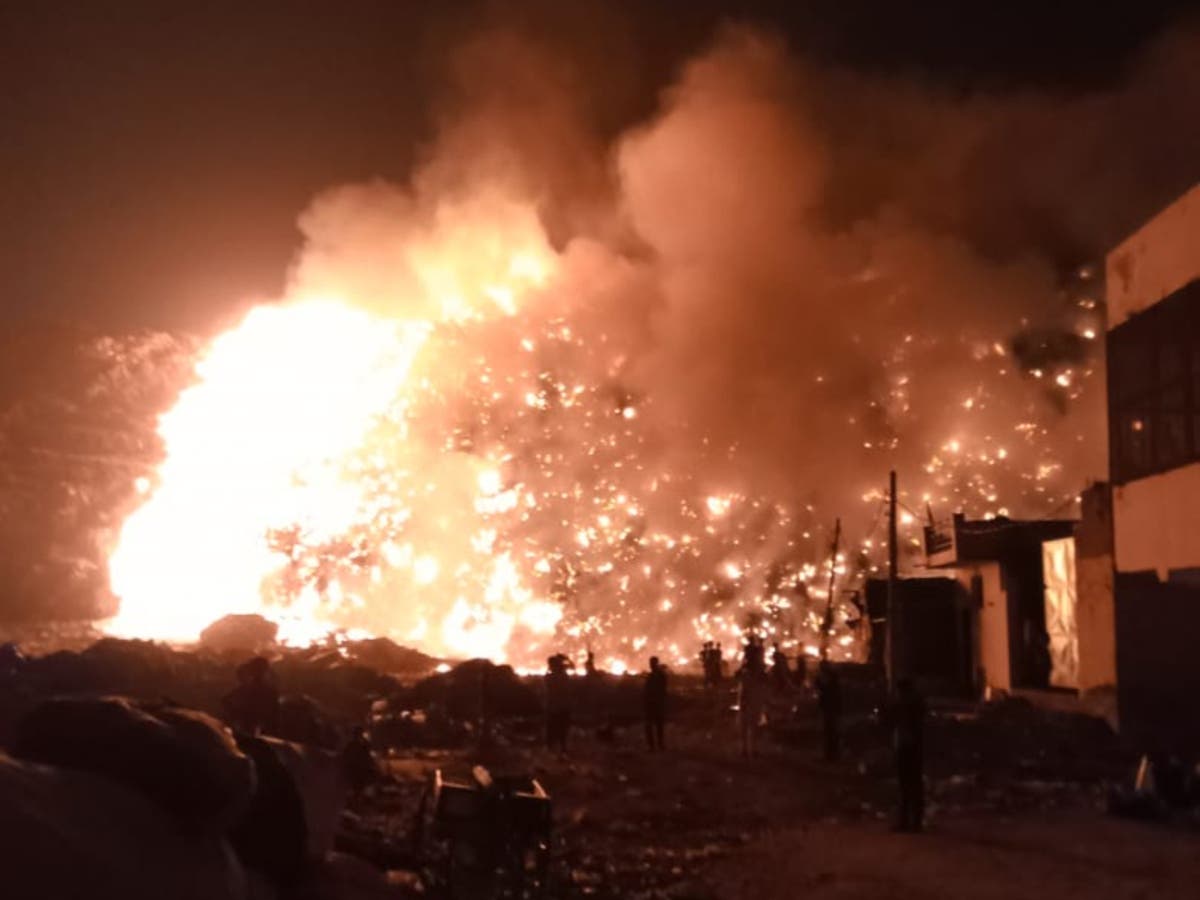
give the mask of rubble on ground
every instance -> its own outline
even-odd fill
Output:
[[[666,754],[647,754],[641,724],[642,678],[601,674],[570,679],[575,709],[566,756],[544,751],[541,679],[520,676],[510,668],[475,659],[431,675],[433,660],[373,641],[360,653],[341,644],[277,650],[272,665],[282,693],[281,728],[289,738],[316,747],[337,745],[352,724],[366,723],[390,778],[351,797],[332,842],[347,868],[370,863],[382,878],[411,886],[422,879],[417,825],[433,771],[482,763],[498,774],[531,773],[547,788],[554,805],[552,896],[575,898],[702,896],[704,869],[777,828],[831,822],[885,825],[891,815],[894,787],[889,743],[874,713],[880,701],[878,674],[849,669],[843,675],[846,700],[843,762],[820,762],[821,728],[809,693],[798,688],[773,696],[762,755],[748,762],[737,755],[734,684],[712,691],[689,676],[673,675]],[[1039,709],[1018,698],[985,705],[933,701],[928,724],[928,802],[932,818],[1080,808],[1102,811],[1108,786],[1128,774],[1132,756],[1101,720]],[[113,693],[123,684],[146,701],[172,700],[213,712],[232,683],[236,660],[204,649],[178,649],[147,642],[106,639],[87,649],[28,659],[0,687],[0,697],[20,697],[22,702],[0,706],[0,722],[47,693]],[[394,669],[417,663],[429,667],[408,677],[374,669],[368,658]]]
[[[64,697],[41,702],[19,721],[11,752],[19,759],[100,775],[143,793],[186,826],[207,831],[227,826],[251,795],[254,779],[252,767],[220,722],[200,712],[157,704],[136,703],[122,697]]]
[[[380,673],[399,677],[422,676],[433,670],[439,664],[438,660],[412,648],[402,646],[385,637],[346,641],[342,645],[349,657],[364,666]]]
[[[485,659],[474,659],[459,664],[449,671],[432,675],[416,683],[406,695],[407,704],[415,708],[435,704],[446,710],[452,716],[460,719],[477,720],[486,715],[492,717],[525,716],[540,714],[541,700],[538,692],[516,674],[511,666],[494,664]]]
[[[229,614],[208,625],[200,634],[199,643],[202,648],[218,653],[239,653],[245,655],[259,654],[274,647],[279,628],[278,624],[256,614]]]

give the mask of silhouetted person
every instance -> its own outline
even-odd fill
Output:
[[[644,689],[644,707],[646,738],[649,749],[660,751],[664,750],[664,736],[667,706],[668,686],[668,677],[666,668],[660,664],[658,657],[654,656],[649,659],[650,668],[645,680]]]
[[[719,686],[722,679],[722,652],[719,645],[711,641],[705,641],[700,656],[704,674],[705,688],[715,688]]]
[[[236,674],[238,685],[222,699],[226,718],[235,730],[250,735],[256,735],[263,732],[272,733],[277,729],[279,714],[279,695],[268,660],[258,655],[238,667]]]
[[[1150,763],[1152,768],[1155,792],[1165,806],[1173,810],[1186,809],[1193,801],[1192,795],[1194,790],[1189,784],[1189,767],[1178,752],[1163,751],[1150,754]]]
[[[923,776],[925,703],[911,678],[900,678],[889,712],[889,724],[891,728],[899,788],[899,805],[896,830],[918,832],[923,828],[924,794]]]
[[[750,758],[755,756],[757,731],[766,706],[768,686],[767,676],[761,652],[755,652],[752,648],[756,645],[752,641],[747,647],[743,664],[738,673],[739,683],[738,705],[739,715],[739,727],[743,757]]]
[[[807,681],[808,658],[806,653],[802,650],[797,656],[795,668],[793,672],[793,681],[796,686],[802,688],[806,687]]]
[[[16,643],[8,642],[0,644],[0,678],[6,678],[14,676],[20,671],[25,662],[24,657]]]
[[[840,720],[842,712],[842,700],[840,679],[833,667],[827,660],[822,660],[819,666],[815,684],[822,721],[824,744],[824,758],[828,761],[836,761],[840,755]]]
[[[765,661],[765,649],[760,638],[755,635],[750,635],[743,647],[743,668],[751,668],[757,671],[765,672],[766,668]]]
[[[712,650],[713,666],[715,686],[719,687],[724,678],[725,672],[725,665],[722,644],[718,641]]]
[[[546,708],[546,740],[548,749],[555,750],[562,754],[566,754],[571,713],[570,678],[567,672],[567,660],[561,653],[548,658],[548,669],[545,678]]]
[[[590,678],[594,678],[598,673],[595,662],[595,657],[592,650],[588,649],[586,654],[585,667],[585,675]]]
[[[787,658],[777,642],[773,646],[771,675],[774,686],[778,692],[784,692],[790,684],[791,678]]]
[[[341,761],[343,773],[352,792],[359,793],[380,779],[380,771],[364,727],[355,727],[341,754]]]
[[[476,714],[478,741],[480,747],[491,747],[493,678],[494,666],[490,661],[484,661],[479,667],[478,692]]]

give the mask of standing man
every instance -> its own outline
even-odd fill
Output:
[[[366,730],[358,725],[352,731],[350,738],[342,750],[340,758],[343,774],[353,794],[359,795],[382,778],[379,764],[375,758]]]
[[[777,643],[773,643],[771,674],[774,687],[777,693],[786,693],[791,681],[791,676],[786,655]]]
[[[896,831],[917,832],[922,831],[924,810],[923,793],[923,737],[926,706],[912,679],[905,676],[898,681],[896,695],[890,709],[890,719],[899,789],[899,808],[896,826]]]
[[[651,751],[662,751],[664,747],[664,737],[668,688],[667,670],[661,665],[657,655],[649,659],[649,671],[646,677],[644,688],[644,706],[646,737],[648,746]]]
[[[226,721],[237,731],[253,736],[263,733],[273,734],[278,730],[280,697],[269,662],[265,657],[256,656],[237,667],[236,674],[238,685],[222,699]]]
[[[762,652],[754,652],[754,645],[752,641],[747,647],[743,664],[738,673],[739,682],[738,705],[739,716],[738,720],[743,758],[749,759],[755,757],[757,734],[766,706],[768,683]]]
[[[793,675],[794,683],[798,688],[803,689],[807,688],[807,673],[808,663],[807,656],[803,648],[797,655],[796,666]]]
[[[822,717],[824,744],[824,757],[826,761],[836,761],[840,755],[840,719],[842,711],[842,700],[839,676],[828,660],[822,660],[819,666],[815,684],[818,697],[818,702]]]

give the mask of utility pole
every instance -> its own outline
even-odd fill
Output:
[[[900,633],[897,620],[900,614],[897,593],[898,544],[897,531],[897,475],[895,470],[891,470],[889,477],[888,510],[888,576],[886,600],[886,628],[885,665],[888,689],[893,690],[895,686],[899,656],[897,641]]]
[[[835,529],[831,552],[830,574],[826,608],[822,630],[821,650],[820,655],[822,660],[827,659],[828,651],[829,633],[832,625],[834,592],[835,584],[837,558],[840,541],[840,517],[835,520]]]

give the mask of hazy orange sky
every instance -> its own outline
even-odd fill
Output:
[[[338,2],[164,4],[139,2],[32,2],[5,3],[0,19],[4,139],[0,143],[0,194],[7,202],[0,237],[0,295],[10,316],[66,317],[117,328],[133,324],[210,331],[251,299],[278,293],[298,240],[295,219],[314,193],[330,185],[375,177],[403,180],[418,145],[432,133],[431,116],[446,48],[479,23],[501,20],[559,42],[606,75],[600,127],[616,132],[653,105],[655,92],[722,18],[747,18],[779,29],[799,52],[819,60],[875,70],[914,73],[936,88],[955,92],[1015,85],[1060,89],[1104,83],[1119,76],[1122,63],[1186,4],[1164,1],[1131,3],[1045,2],[877,4],[862,0],[726,3],[714,2],[504,3]]]

